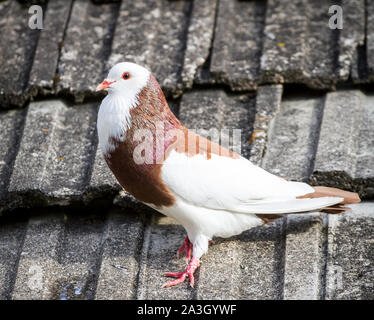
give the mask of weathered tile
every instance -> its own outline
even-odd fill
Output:
[[[0,80],[1,85],[0,92],[0,107],[19,106],[23,105],[28,100],[28,93],[26,89],[30,70],[32,66],[34,53],[40,30],[29,28],[28,24],[30,15],[28,13],[28,6],[22,5],[17,1],[0,2],[0,63],[1,67]]]
[[[306,5],[308,6],[307,13],[309,19],[307,24],[308,30],[306,37],[307,54],[304,58],[304,63],[306,72],[306,76],[304,83],[313,88],[333,88],[336,82],[337,82],[336,75],[338,67],[339,51],[338,53],[340,30],[338,29],[330,29],[328,26],[328,22],[330,18],[329,10],[330,4],[329,2],[322,0],[316,0],[314,1],[305,1]],[[344,54],[347,48],[342,48],[341,54]]]
[[[370,1],[366,1],[366,14],[367,18],[366,25],[366,48],[367,70],[369,78],[372,79],[374,78],[374,2]]]
[[[322,291],[321,286],[323,259],[323,252],[322,248],[323,236],[323,218],[321,214],[317,213],[310,214],[292,214],[287,216],[286,221],[286,237],[285,252],[284,289],[283,298],[286,299],[296,300],[300,299],[305,300],[316,300],[320,299]]]
[[[96,105],[87,104],[76,108],[69,107],[57,99],[29,104],[23,135],[15,162],[9,186],[9,198],[14,203],[10,206],[26,205],[61,204],[66,204],[79,199],[87,185],[96,147],[92,141],[95,133]]]
[[[46,94],[52,92],[56,79],[55,77],[61,48],[63,44],[65,29],[69,18],[72,2],[72,0],[65,1],[55,0],[50,0],[44,13],[43,29],[42,30],[38,42],[30,75],[29,86],[29,90],[33,90],[32,94],[35,95],[39,92]]]
[[[27,225],[27,229],[22,249],[19,258],[18,268],[14,270],[16,278],[11,298],[16,300],[33,299],[51,299],[54,297],[53,293],[55,280],[59,275],[60,271],[58,267],[59,251],[59,247],[64,228],[64,219],[62,214],[58,213],[52,214],[52,213],[47,216],[42,215],[38,215],[31,217]]]
[[[85,97],[94,95],[96,86],[103,81],[105,74],[105,64],[110,52],[110,46],[117,15],[118,4],[114,3],[110,4],[95,5],[91,1],[81,0],[76,0],[73,5],[61,53],[61,57],[58,67],[58,75],[57,90],[74,95],[76,102],[82,102]]]
[[[108,68],[119,62],[126,61],[134,62],[149,68],[159,81],[162,88],[167,95],[171,94],[176,95],[181,94],[182,85],[181,78],[189,17],[192,6],[192,1],[183,1],[153,0],[145,2],[126,0],[122,2],[117,23],[113,40],[112,50],[108,65]]]
[[[323,97],[319,96],[316,97],[300,96],[295,95],[284,99],[281,104],[280,110],[271,121],[268,136],[268,141],[266,147],[266,152],[261,165],[266,170],[275,174],[289,179],[300,180],[307,180],[311,173],[321,118],[322,117]]]
[[[61,114],[66,107],[63,103],[57,100],[47,101],[31,103],[28,108],[22,138],[19,145],[19,149],[15,160],[12,174],[10,181],[8,190],[10,194],[9,196],[13,202],[12,206],[19,206],[22,198],[16,197],[17,194],[39,193],[43,185],[43,179],[48,157],[48,148],[52,141],[54,130],[58,121],[59,114]]]
[[[158,214],[153,214],[151,222],[146,225],[144,239],[140,261],[140,268],[136,299],[192,299],[195,293],[195,289],[190,288],[188,280],[183,284],[178,286],[161,289],[162,285],[173,279],[164,276],[164,272],[177,272],[184,271],[186,267],[184,258],[176,259],[176,253],[180,245],[183,243],[186,233],[181,225],[177,224],[175,220]]]
[[[260,165],[266,149],[266,143],[268,139],[268,135],[269,125],[271,120],[279,111],[281,104],[283,89],[282,85],[265,85],[258,88],[256,95],[256,103],[255,107],[256,111],[255,121],[254,119],[252,134],[250,142],[251,143],[250,158],[251,162],[257,165]]]
[[[13,110],[0,112],[0,129],[2,138],[0,140],[0,156],[1,154],[0,163],[0,200],[4,197],[7,191],[9,181],[13,168],[13,164],[15,157],[17,153],[17,148],[18,144],[23,132],[23,127],[26,115],[25,109],[23,110]],[[0,204],[0,212],[2,208]]]
[[[286,82],[296,82],[303,78],[305,72],[304,61],[304,57],[307,49],[306,44],[306,34],[308,22],[306,10],[306,0],[289,1],[270,0],[267,2],[266,17],[266,23],[264,31],[263,48],[261,59],[261,65],[262,81],[281,83]]]
[[[90,215],[83,213],[65,211],[65,224],[64,237],[61,243],[59,259],[60,275],[54,282],[54,289],[55,299],[67,300],[86,299],[94,299],[97,285],[97,280],[99,275],[103,249],[103,245],[107,235],[104,231],[106,226],[106,221],[107,217],[101,212],[94,213]]]
[[[136,283],[139,266],[139,256],[143,238],[144,227],[142,217],[138,213],[128,212],[123,212],[116,210],[109,214],[104,233],[102,260],[100,270],[96,291],[95,299],[113,300],[111,299],[134,299],[136,292]]]
[[[269,0],[266,15],[266,24],[264,34],[264,47],[261,62],[262,81],[269,82],[303,83],[313,88],[333,88],[337,81],[336,74],[338,68],[339,56],[338,48],[341,41],[341,72],[345,74],[350,68],[346,66],[355,47],[360,40],[356,40],[353,34],[342,33],[342,37],[339,41],[340,29],[329,29],[328,24],[330,17],[329,11],[330,3],[322,0],[308,1],[303,0],[282,2],[278,0]],[[362,31],[359,25],[358,33]],[[363,37],[361,33],[357,38]],[[351,20],[349,22],[354,26]]]
[[[0,300],[9,300],[12,292],[15,280],[18,262],[22,247],[24,238],[25,237],[27,221],[23,218],[19,218],[11,220],[2,218],[0,222]]]
[[[374,119],[373,108],[372,109],[374,99],[372,95],[365,96],[361,91],[355,90],[348,90],[328,94],[326,100],[321,128],[312,181],[315,184],[324,184],[358,192],[364,197],[371,197],[374,193],[374,188],[373,179],[374,175],[373,166],[374,157],[373,132],[372,128]]]
[[[360,299],[371,300],[374,298],[374,274],[373,270],[374,254],[374,239],[373,235],[374,221],[374,202],[367,202],[350,206],[352,210],[340,215],[329,215],[328,249],[326,283],[326,299],[333,299],[356,300]]]
[[[111,194],[113,195],[119,192],[122,188],[117,181],[115,177],[109,168],[105,161],[101,150],[99,145],[97,145],[96,152],[89,183],[85,195],[85,200],[90,201],[96,198],[107,197]],[[98,139],[93,139],[96,141]]]
[[[87,186],[91,169],[95,154],[96,147],[95,143],[97,108],[96,104],[85,104],[78,107],[66,107],[58,119],[53,134],[53,138],[48,148],[48,156],[43,179],[43,184],[40,189],[45,194],[50,197],[60,201],[69,203],[73,200],[77,200]]]
[[[232,90],[246,90],[256,88],[259,78],[259,67],[262,45],[262,36],[264,25],[266,5],[264,1],[241,1],[221,0],[219,3],[210,68],[211,75],[215,80],[229,85]]]
[[[244,157],[249,157],[251,129],[255,117],[254,100],[252,94],[241,94],[237,95],[225,93],[223,90],[200,90],[186,93],[182,98],[179,111],[179,117],[182,123],[188,128],[204,136],[209,137],[214,142],[219,143],[221,138],[222,145],[229,147],[234,151],[241,153]],[[231,136],[232,140],[227,139]]]
[[[182,80],[184,87],[191,88],[193,84],[195,76],[208,60],[212,44],[217,6],[217,0],[202,0],[204,1],[194,2],[189,25],[187,38],[187,42],[184,57],[184,62],[182,74]]]
[[[283,244],[282,229],[283,219],[265,226],[251,229],[232,239],[218,240],[216,244],[210,246],[208,253],[202,257],[200,270],[197,280],[197,299],[280,299],[282,295],[282,251]]]
[[[349,78],[352,66],[356,63],[355,54],[358,47],[363,45],[365,40],[365,0],[343,0],[342,2],[343,18],[344,16],[343,25],[343,29],[340,30],[339,39],[339,60],[338,81],[345,81]]]

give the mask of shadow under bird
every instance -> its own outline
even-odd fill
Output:
[[[198,135],[184,127],[171,111],[156,79],[147,69],[134,63],[122,62],[113,66],[105,80],[97,87],[97,91],[105,90],[109,93],[102,101],[99,111],[97,124],[100,148],[109,167],[123,188],[138,200],[167,216],[175,219],[187,230],[187,237],[178,251],[178,255],[185,251],[188,262],[186,270],[182,272],[170,272],[165,275],[176,279],[166,283],[165,287],[176,285],[183,282],[188,276],[191,286],[194,286],[194,272],[199,266],[201,256],[207,252],[209,242],[214,236],[223,237],[231,237],[251,228],[263,225],[286,214],[320,211],[330,213],[339,213],[348,209],[345,204],[357,203],[361,200],[356,193],[325,187],[313,187],[305,183],[290,181],[272,174],[253,164],[248,160],[226,148]]]

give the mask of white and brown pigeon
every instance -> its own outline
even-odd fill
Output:
[[[155,77],[145,68],[134,63],[124,62],[115,65],[110,71],[107,78],[97,87],[97,91],[106,90],[108,94],[103,100],[100,107],[97,124],[100,146],[108,165],[123,188],[138,200],[167,216],[174,218],[187,230],[187,237],[177,253],[185,252],[189,262],[186,270],[179,273],[166,273],[167,276],[178,278],[173,281],[166,283],[165,288],[182,282],[188,277],[192,287],[194,284],[194,272],[199,266],[199,261],[202,255],[207,252],[209,242],[214,236],[223,237],[231,237],[251,228],[259,226],[287,214],[317,211],[332,213],[339,213],[348,209],[341,205],[360,202],[358,194],[327,187],[313,187],[305,183],[289,181],[269,173],[241,156],[194,133],[183,126],[170,110],[163,93]]]

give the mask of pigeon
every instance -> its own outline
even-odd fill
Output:
[[[154,75],[144,67],[130,62],[121,62],[111,68],[106,79],[97,87],[96,91],[106,90],[107,94],[101,103],[98,114],[97,127],[100,147],[106,162],[121,186],[139,201],[163,214],[176,220],[185,228],[187,235],[182,245],[177,251],[178,256],[185,252],[187,263],[186,269],[181,272],[169,272],[164,275],[175,278],[163,286],[168,287],[183,283],[188,277],[191,287],[195,284],[194,273],[199,266],[202,255],[206,253],[213,237],[227,238],[241,233],[251,228],[264,225],[287,214],[315,212],[340,213],[350,208],[343,205],[361,202],[358,194],[334,188],[319,186],[313,187],[306,183],[293,181],[272,174],[253,164],[247,159],[227,148],[198,135],[184,126],[171,111],[161,88]]]

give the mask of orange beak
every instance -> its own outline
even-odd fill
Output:
[[[104,80],[102,83],[97,86],[96,91],[97,93],[97,91],[101,91],[107,89],[111,84],[115,82],[116,81],[112,81]]]

